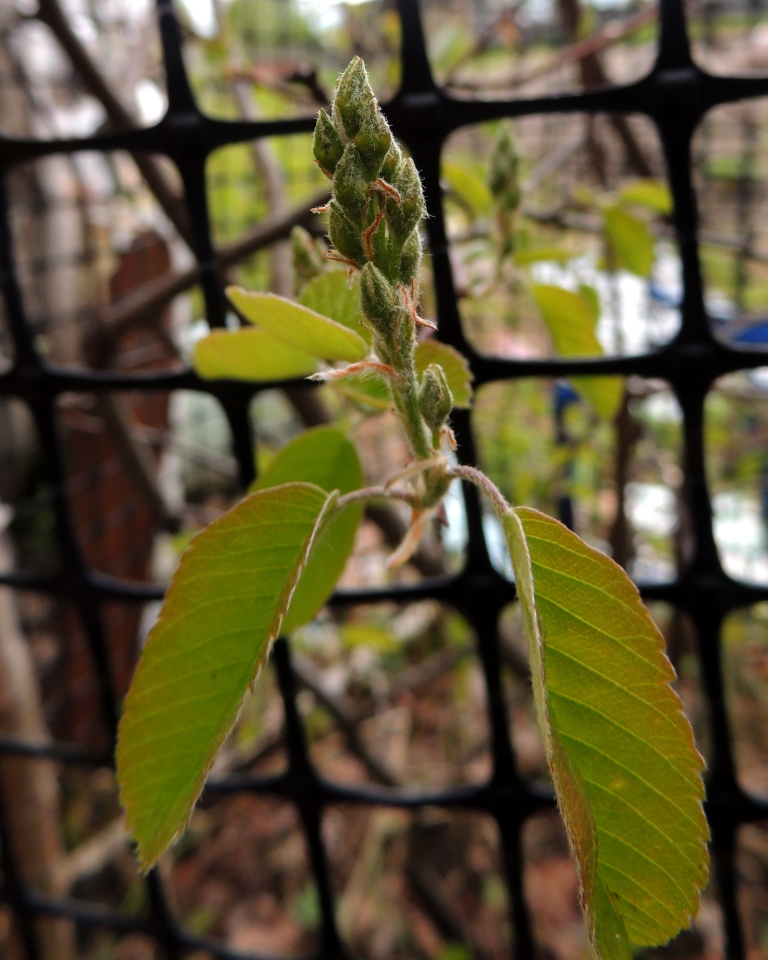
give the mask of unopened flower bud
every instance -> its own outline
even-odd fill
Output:
[[[316,160],[321,169],[328,177],[332,178],[344,150],[344,146],[338,133],[331,119],[325,110],[321,109],[319,113],[313,136],[313,152]]]
[[[369,82],[365,65],[361,58],[355,57],[341,75],[335,91],[334,106],[348,138],[353,139],[367,122],[371,122],[377,111],[377,104]]]
[[[419,408],[425,422],[432,431],[438,431],[445,423],[453,406],[453,399],[444,370],[438,363],[431,363],[424,372],[419,393]]]
[[[359,228],[351,223],[339,205],[333,199],[330,204],[329,221],[329,237],[332,244],[339,254],[355,266],[362,267],[366,260]]]
[[[323,254],[322,249],[324,245],[321,241],[315,241],[309,233],[303,227],[296,225],[291,232],[291,241],[292,255],[296,284],[299,288],[321,273],[324,269]]]
[[[407,157],[400,165],[391,182],[400,195],[400,203],[393,197],[387,197],[386,212],[388,222],[393,235],[401,243],[405,242],[424,214],[425,207],[421,183],[418,172],[412,159]]]
[[[348,217],[353,221],[358,222],[368,201],[369,181],[365,174],[357,149],[354,145],[348,144],[341,159],[336,167],[333,182],[334,196]]]
[[[385,156],[380,169],[380,176],[389,183],[394,177],[396,172],[402,161],[402,153],[396,141],[393,138],[390,148]]]
[[[378,176],[383,161],[389,150],[392,142],[392,136],[386,120],[379,111],[375,111],[370,122],[364,122],[354,139],[362,163],[366,173],[372,180]]]
[[[418,281],[422,257],[422,244],[420,234],[418,230],[414,230],[406,242],[401,253],[399,273],[400,281],[408,288],[414,279]]]
[[[361,277],[361,305],[362,311],[367,320],[377,329],[383,337],[387,338],[394,328],[397,320],[398,312],[402,309],[400,299],[396,291],[379,269],[373,263],[366,263],[362,270]]]

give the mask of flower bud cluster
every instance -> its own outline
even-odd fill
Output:
[[[516,149],[512,132],[509,126],[505,124],[501,129],[496,141],[491,159],[488,184],[494,199],[500,243],[500,255],[502,259],[514,252],[514,232],[516,215],[522,199],[519,181],[519,157]]]
[[[419,317],[416,309],[422,253],[419,225],[426,212],[420,177],[413,161],[403,155],[373,94],[363,60],[355,58],[339,78],[330,112],[321,109],[314,132],[313,151],[319,167],[332,182],[332,195],[329,205],[329,236],[334,250],[327,255],[361,271],[361,308],[366,324],[372,329],[377,357],[395,372],[389,384],[395,406],[400,414],[416,457],[426,460],[439,449],[441,433],[453,404],[443,370],[435,364],[420,378],[413,365],[417,325],[433,326]]]

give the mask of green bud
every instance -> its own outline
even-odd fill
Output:
[[[507,213],[514,213],[520,204],[521,194],[519,183],[519,158],[510,128],[505,125],[498,136],[491,159],[488,183],[500,212]]]
[[[353,139],[363,126],[371,123],[377,111],[377,103],[368,79],[367,73],[363,60],[355,56],[339,78],[334,95],[334,108],[342,122],[344,131],[349,139]]]
[[[421,414],[426,424],[433,432],[440,430],[446,421],[453,406],[453,399],[444,370],[438,363],[431,363],[424,372],[419,393],[419,406]]]
[[[291,243],[293,264],[297,290],[323,271],[325,264],[323,254],[324,244],[320,241],[315,241],[311,235],[302,227],[297,225],[291,231]]]
[[[358,149],[362,164],[368,176],[373,180],[378,176],[382,163],[390,148],[392,141],[392,135],[386,120],[380,111],[376,110],[370,122],[363,123],[354,140],[355,145]]]
[[[418,230],[414,230],[406,242],[401,253],[399,273],[399,279],[406,287],[410,287],[411,283],[415,278],[418,282],[419,277],[422,257],[422,244],[420,234]]]
[[[316,160],[321,169],[328,177],[332,178],[337,165],[343,154],[344,146],[333,122],[325,110],[321,109],[315,126],[313,138],[313,152]]]
[[[333,182],[333,195],[348,217],[355,222],[359,222],[368,201],[369,181],[365,174],[357,149],[352,144],[348,144],[341,159],[336,167]]]
[[[399,296],[396,291],[383,274],[375,265],[369,262],[363,268],[361,274],[361,308],[364,316],[379,333],[383,338],[388,339],[394,330],[399,312],[402,308]]]
[[[333,199],[330,204],[329,219],[329,237],[333,246],[340,255],[358,267],[362,267],[366,260],[359,229],[352,224],[339,205]]]
[[[422,187],[418,172],[412,159],[407,157],[399,166],[391,183],[399,193],[401,198],[401,205],[394,198],[388,197],[386,203],[386,215],[392,234],[399,243],[404,243],[423,216],[425,209]]]
[[[391,145],[382,163],[380,170],[380,177],[390,183],[402,161],[402,153],[396,141],[392,140]]]

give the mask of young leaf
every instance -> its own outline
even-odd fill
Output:
[[[642,206],[662,215],[669,215],[672,210],[672,197],[668,186],[663,182],[652,179],[639,179],[625,186],[619,193],[619,198],[622,203],[632,204]]]
[[[521,248],[515,251],[512,258],[515,265],[522,266],[534,263],[551,261],[566,262],[580,256],[578,252],[554,245],[538,245]]]
[[[465,167],[449,162],[442,162],[441,171],[442,176],[458,199],[467,207],[474,217],[482,217],[490,214],[493,203],[493,197],[484,179]]]
[[[365,413],[379,413],[390,409],[392,405],[392,399],[386,384],[380,376],[354,375],[332,382],[331,386]]]
[[[639,219],[620,207],[614,206],[603,210],[604,224],[610,245],[619,267],[646,279],[650,274],[654,259],[654,248],[653,239],[645,222]]]
[[[142,868],[149,869],[184,827],[217,751],[233,725],[243,696],[265,662],[313,543],[333,510],[335,498],[312,484],[294,483],[251,494],[196,536],[182,558],[168,592],[160,617],[150,633],[125,703],[118,736],[117,773],[127,823],[137,843]]]
[[[313,484],[328,492],[337,491],[342,494],[361,488],[363,481],[363,472],[355,447],[337,428],[322,425],[306,431],[280,451],[264,472],[251,486],[253,492],[293,481],[302,481]],[[335,512],[315,541],[281,627],[286,634],[311,620],[323,606],[332,592],[352,551],[363,508],[361,501]]]
[[[560,287],[548,285],[533,285],[532,293],[544,320],[556,351],[560,356],[602,355],[603,350],[594,332],[596,320],[594,299],[583,293],[575,293]],[[612,420],[619,408],[623,393],[623,377],[596,377],[578,376],[571,379],[575,388],[593,407],[600,417],[606,420]]]
[[[238,287],[230,286],[225,292],[237,310],[250,322],[265,330],[278,339],[302,351],[326,360],[344,360],[352,362],[364,359],[367,353],[367,345],[358,333],[297,303],[271,293],[250,292]]]
[[[471,404],[473,375],[466,358],[452,347],[437,340],[432,339],[419,342],[416,347],[415,358],[415,367],[421,375],[431,363],[438,363],[444,370],[454,402],[454,406],[458,408],[469,408]]]
[[[216,329],[195,344],[193,359],[194,370],[204,379],[233,379],[266,382],[303,377],[315,372],[318,368],[318,362],[316,358],[274,337],[265,330],[246,328],[234,331]]]
[[[708,829],[703,810],[702,762],[681,702],[670,686],[675,674],[664,652],[664,642],[627,575],[615,562],[588,546],[558,522],[528,507],[505,510],[501,517],[509,545],[531,660],[535,700],[559,805],[578,866],[590,938],[601,960],[631,960],[630,946],[654,946],[664,943],[690,923],[698,908],[700,890],[706,882]]]
[[[303,306],[322,316],[327,317],[355,332],[369,344],[372,336],[370,330],[362,324],[362,313],[360,307],[360,280],[358,274],[353,275],[350,283],[348,270],[333,269],[322,273],[308,282],[302,291],[299,301]]]

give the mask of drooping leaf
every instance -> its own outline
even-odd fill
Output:
[[[617,266],[645,279],[650,275],[654,259],[654,246],[653,239],[645,222],[634,216],[619,206],[614,206],[603,209],[604,225],[612,252],[616,260]]]
[[[668,215],[672,210],[672,198],[671,193],[667,185],[661,181],[653,179],[639,179],[623,187],[618,196],[621,202],[645,207],[663,215]]]
[[[117,745],[117,773],[126,821],[138,845],[140,862],[145,870],[153,864],[185,826],[216,753],[234,723],[242,698],[265,662],[313,542],[333,510],[335,499],[313,484],[293,483],[252,494],[198,534],[182,557],[158,619],[149,636],[124,705]]]
[[[566,262],[580,256],[578,252],[554,245],[538,245],[520,248],[514,252],[512,260],[518,266],[525,266],[533,263],[550,261],[561,262]]]
[[[225,291],[230,300],[243,317],[282,341],[313,356],[328,360],[344,360],[352,362],[363,360],[367,352],[367,345],[358,333],[297,303],[271,293],[250,292],[238,287],[231,286]]]
[[[603,351],[594,331],[596,322],[595,301],[581,292],[577,293],[556,286],[539,284],[532,287],[533,296],[545,322],[556,351],[561,356],[589,356],[602,355]],[[593,407],[600,417],[606,420],[613,419],[621,403],[623,392],[623,377],[576,376],[571,378],[574,387]]]
[[[263,473],[251,486],[251,491],[261,490],[294,481],[311,483],[330,493],[335,490],[342,494],[361,488],[363,481],[363,472],[355,446],[337,429],[329,426],[319,426],[306,431],[281,450]],[[283,621],[282,630],[287,633],[313,619],[331,594],[353,549],[356,532],[363,512],[362,501],[337,510],[316,539]]]
[[[631,947],[663,944],[689,923],[698,909],[700,891],[706,882],[708,829],[703,810],[703,765],[681,703],[670,684],[675,674],[666,656],[663,639],[623,570],[606,556],[587,546],[562,524],[531,508],[514,508],[500,516],[507,536],[530,654],[535,698],[558,802],[579,868],[583,902],[591,940],[601,960],[631,960]]]
[[[331,319],[355,332],[370,344],[372,334],[368,328],[362,325],[362,313],[360,307],[360,287],[359,274],[354,274],[350,280],[348,270],[333,269],[323,272],[308,282],[302,291],[299,301],[302,305],[320,315]]]
[[[485,181],[482,177],[463,166],[448,162],[442,162],[441,171],[442,176],[456,196],[468,209],[476,217],[484,217],[490,213],[493,203],[493,198]]]
[[[415,365],[417,370],[421,375],[431,363],[438,363],[444,370],[454,401],[454,405],[458,408],[470,408],[472,396],[472,382],[473,376],[466,358],[452,347],[437,340],[431,339],[417,343],[415,355]]]
[[[269,382],[306,376],[318,370],[318,359],[274,337],[265,330],[245,328],[235,331],[215,330],[195,344],[192,366],[203,379],[236,379],[263,382]]]

